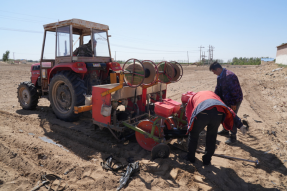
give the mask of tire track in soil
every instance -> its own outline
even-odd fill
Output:
[[[94,148],[98,152],[107,153],[107,155],[114,153],[117,157],[125,156],[129,152],[135,150],[134,152],[138,151],[140,148],[136,141],[129,142],[127,146],[120,144],[118,144],[109,131],[105,130],[96,130],[94,135],[90,135],[85,132],[80,132],[77,130],[71,129],[55,124],[50,123],[45,119],[41,119],[43,120],[39,120],[39,125],[44,133],[43,135],[57,142],[81,157],[82,158],[87,158],[87,153],[91,152]],[[21,122],[27,121],[28,117],[22,118],[21,116],[13,115],[6,112],[0,111],[3,115],[6,115],[6,117],[11,119],[11,116],[13,116],[13,123],[19,123],[18,120],[23,121]],[[35,131],[26,127],[22,125],[21,130],[31,133],[39,133],[39,131]],[[147,150],[144,157],[150,158],[149,153]],[[83,151],[83,147],[85,147],[84,152]],[[86,149],[90,149],[87,152]],[[34,121],[34,125],[36,125]]]
[[[80,163],[69,176],[63,176],[68,184],[70,184],[68,191],[73,188],[94,189],[99,182],[104,181],[106,186],[98,189],[115,189],[119,177],[115,176],[110,178],[111,172],[103,172],[100,166],[100,161],[112,154],[122,162],[125,163],[125,158],[133,155],[135,160],[139,160],[143,167],[136,181],[143,184],[139,176],[151,177],[144,181],[150,180],[153,189],[160,188],[165,189],[168,187],[179,188],[181,183],[188,184],[189,179],[182,179],[176,176],[175,179],[171,178],[170,171],[175,168],[182,169],[180,173],[193,178],[189,173],[195,171],[193,167],[184,163],[178,163],[171,159],[157,159],[154,161],[149,161],[150,157],[150,153],[144,150],[135,142],[130,142],[126,145],[118,144],[114,141],[106,143],[104,139],[100,141],[96,139],[104,135],[101,134],[90,137],[81,132],[54,124],[51,124],[45,120],[31,118],[26,116],[24,117],[6,112],[0,111],[0,125],[7,128],[1,130],[0,145],[1,156],[6,159],[1,160],[6,166],[10,164],[9,170],[22,173],[16,175],[16,179],[21,178],[27,182],[25,184],[18,181],[19,187],[32,188],[40,178],[40,174],[44,172],[48,173],[62,174],[70,168],[76,165],[73,160],[78,161],[77,164]],[[70,152],[67,152],[60,148],[52,144],[48,144],[39,139],[38,136],[45,136],[64,146]],[[8,157],[7,153],[17,153],[14,159]],[[48,157],[44,160],[38,158],[41,154]],[[158,177],[157,184],[154,183],[152,177]],[[189,183],[190,188],[198,187],[193,183]],[[7,183],[6,179],[4,185],[5,189],[9,187]],[[19,138],[24,136],[28,137],[24,141]],[[136,184],[131,187],[138,188]],[[32,132],[34,136],[27,134]],[[80,158],[75,158],[74,154]],[[109,177],[108,181],[105,177]],[[98,180],[95,183],[94,179]],[[89,186],[86,186],[87,182]]]
[[[240,158],[240,154],[247,155],[242,153],[249,152],[250,160],[259,159],[260,163],[259,167],[253,170],[255,174],[249,174],[245,172],[252,169],[252,165],[247,163],[243,162],[244,168],[238,163],[234,163],[234,167],[241,177],[247,176],[251,177],[252,183],[257,183],[260,179],[260,185],[263,185],[267,187],[275,187],[279,189],[286,189],[286,185],[287,181],[284,177],[287,175],[287,169],[282,160],[282,156],[286,156],[286,147],[282,144],[280,148],[281,149],[280,153],[276,152],[269,152],[276,150],[274,147],[274,142],[270,142],[276,139],[273,137],[269,137],[266,133],[266,129],[270,129],[270,119],[279,118],[277,114],[270,112],[271,108],[268,107],[267,102],[261,95],[256,85],[248,83],[249,79],[244,79],[242,85],[242,89],[246,92],[253,92],[252,95],[248,94],[244,96],[250,106],[249,111],[244,110],[251,116],[249,116],[253,121],[249,120],[249,123],[251,126],[250,130],[247,134],[247,136],[237,133],[239,140],[237,144],[235,150],[230,151],[230,155],[237,156]],[[262,121],[262,123],[257,123],[252,119],[256,119]],[[255,189],[254,185],[249,185],[248,189]],[[264,126],[263,132],[258,126]],[[272,174],[273,180],[271,182],[270,178],[270,174]],[[275,146],[279,143],[275,141]],[[267,115],[269,118],[264,117]]]
[[[197,90],[204,86],[203,83],[202,85],[194,86],[194,88],[192,89],[181,89],[182,92],[181,93],[177,93],[172,95],[166,96],[169,98],[177,97],[175,98],[177,99],[181,99],[181,96],[182,94],[188,92],[186,91],[191,91],[198,92],[195,90]],[[210,80],[207,82],[212,82],[215,80]],[[178,97],[175,96],[180,96]]]
[[[78,166],[65,177],[65,181],[69,182],[69,190],[108,190],[114,190],[118,184],[117,182],[119,178],[111,173],[103,171],[99,165],[100,161],[111,153],[107,150],[115,144],[113,137],[108,132],[102,131],[92,131],[92,128],[85,127],[91,123],[83,123],[82,120],[78,123],[63,123],[58,121],[53,114],[44,113],[39,109],[35,112],[23,112],[22,115],[39,114],[42,119],[36,119],[29,116],[20,117],[15,114],[1,117],[3,113],[0,112],[0,143],[6,148],[5,152],[18,153],[16,157],[22,157],[28,165],[35,166],[34,172],[48,172],[60,174],[77,164]],[[161,159],[154,161],[149,161],[149,153],[140,148],[133,150],[137,155],[139,150],[141,150],[143,158],[139,160],[142,165],[140,174],[135,177],[128,185],[127,190],[182,190],[188,188],[196,190],[202,189],[205,190],[230,190],[230,188],[245,190],[266,190],[276,188],[283,190],[287,190],[286,186],[286,167],[282,164],[282,160],[276,152],[276,144],[270,143],[272,135],[263,135],[260,126],[266,125],[263,117],[259,117],[248,105],[244,105],[240,111],[248,114],[255,119],[262,120],[263,124],[258,124],[253,121],[250,122],[252,127],[248,136],[243,137],[238,132],[239,144],[232,146],[222,145],[223,139],[219,137],[220,143],[217,151],[223,152],[222,154],[233,156],[247,156],[251,159],[258,158],[262,163],[261,167],[256,168],[250,163],[230,161],[225,159],[216,160],[216,158],[213,159],[215,165],[204,169],[199,164],[193,165],[187,165],[179,160],[181,152],[177,150],[172,150],[171,155],[169,159]],[[0,190],[24,190],[29,190],[26,187],[31,189],[39,179],[28,176],[20,176],[12,175],[19,170],[8,162],[2,164],[0,160],[0,184]],[[215,77],[213,83],[207,84],[205,82],[206,78],[202,80],[204,72],[198,73],[199,80],[194,77],[188,75],[183,84],[175,90],[180,92],[183,85],[191,86],[187,82],[189,77],[195,85],[200,84],[206,84],[200,88],[213,89],[216,84]],[[60,140],[52,139],[55,141],[71,147],[68,152],[52,144],[48,144],[37,138],[46,134],[53,136]],[[85,150],[89,141],[82,141],[82,139],[96,140],[98,144],[105,143],[110,143],[106,152],[100,152],[92,147]],[[17,98],[12,98],[9,103],[2,103],[3,110],[11,112],[20,111],[12,107]],[[129,149],[132,149],[137,143],[130,142],[126,145],[122,145],[123,149],[128,153],[119,160],[123,160],[130,154]],[[25,70],[26,77],[21,77],[15,76],[15,83],[19,81],[26,81],[29,77],[29,66],[20,71],[21,73]],[[42,154],[48,155],[48,159],[38,159],[38,154]],[[247,78],[249,72],[248,70],[242,70],[242,76]],[[18,85],[13,86],[6,86],[8,93]],[[81,158],[77,155],[90,156],[92,159]],[[3,79],[3,84],[8,82],[8,76]],[[59,133],[64,135],[57,136],[55,132],[58,128]],[[254,95],[251,87],[250,90],[250,98]],[[34,133],[35,137],[26,135],[31,132]],[[69,133],[74,133],[73,139],[70,139]],[[73,140],[78,137],[79,140],[74,141],[76,144],[72,146]],[[170,84],[169,87],[177,87],[177,84]],[[73,147],[79,147],[84,149],[80,151]],[[19,168],[24,168],[24,164],[20,163]],[[11,177],[11,181],[3,178],[2,177]],[[39,161],[45,165],[43,167],[39,165]],[[234,72],[240,76],[239,70]],[[45,111],[47,103],[43,103]],[[2,176],[1,172],[6,173],[6,176]],[[12,71],[8,67],[6,72]],[[21,134],[19,128],[24,131]],[[255,80],[248,82],[252,84]],[[270,149],[272,151],[264,153]],[[0,153],[0,157],[5,156]],[[229,165],[222,164],[227,162]],[[212,77],[206,76],[208,79]],[[144,158],[146,155],[148,159]]]

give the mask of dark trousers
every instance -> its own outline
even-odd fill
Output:
[[[237,128],[235,126],[235,122],[234,125],[231,131],[230,130],[231,134],[232,135],[236,135],[237,133]],[[240,102],[236,104],[236,110],[234,112],[237,114],[240,106],[242,102]]]
[[[215,148],[216,143],[217,133],[219,126],[222,121],[223,117],[223,113],[218,112],[216,108],[214,108],[210,110],[205,110],[200,113],[196,116],[192,130],[189,132],[188,139],[188,152],[187,157],[190,161],[194,161],[195,159],[195,153],[197,148],[198,142],[199,134],[207,125],[206,142],[205,154],[203,157],[203,163],[207,164],[210,163],[212,155],[214,154]]]

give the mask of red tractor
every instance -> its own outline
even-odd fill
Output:
[[[185,110],[182,104],[170,99],[165,99],[167,94],[167,84],[176,82],[180,80],[183,74],[183,70],[180,64],[173,62],[168,62],[164,61],[156,64],[149,60],[128,59],[122,67],[118,63],[112,61],[109,43],[108,27],[109,26],[77,19],[63,21],[44,25],[44,37],[40,62],[31,66],[31,82],[21,82],[18,88],[18,98],[21,106],[25,109],[36,109],[39,97],[45,97],[49,99],[53,110],[57,117],[65,121],[74,121],[78,119],[80,113],[88,111],[92,111],[92,116],[93,124],[101,128],[107,128],[117,140],[125,140],[129,137],[135,135],[139,144],[145,149],[152,151],[152,157],[167,157],[169,154],[169,149],[167,143],[172,136],[185,136],[186,130],[186,123],[183,118]],[[90,103],[88,97],[92,98]]]
[[[31,82],[21,82],[18,88],[18,100],[23,109],[31,110],[36,108],[39,98],[44,97],[49,99],[53,110],[57,117],[65,121],[74,121],[78,119],[79,115],[74,113],[74,106],[80,106],[85,104],[85,95],[91,95],[93,85],[111,84],[110,74],[122,69],[119,63],[113,62],[111,56],[108,31],[109,27],[105,25],[78,19],[72,19],[44,25],[44,37],[40,62],[31,66]],[[86,49],[90,50],[90,55],[80,54],[75,55],[75,50],[86,44]]]

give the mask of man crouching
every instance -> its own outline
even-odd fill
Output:
[[[243,125],[240,119],[234,112],[234,111],[224,104],[218,95],[211,91],[201,91],[196,93],[190,98],[186,107],[186,114],[188,125],[188,149],[187,160],[193,163],[195,162],[195,154],[197,147],[199,134],[207,125],[206,142],[206,146],[205,153],[202,157],[203,163],[205,165],[209,165],[213,154],[214,154],[216,142],[218,128],[221,123],[226,130],[232,130],[233,126],[241,130],[241,132],[245,135],[247,127]]]

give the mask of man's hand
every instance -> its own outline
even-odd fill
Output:
[[[232,105],[231,108],[235,113],[236,110],[236,105]]]
[[[244,124],[241,128],[240,126],[240,131],[241,131],[243,135],[245,135],[247,131],[247,128]]]

